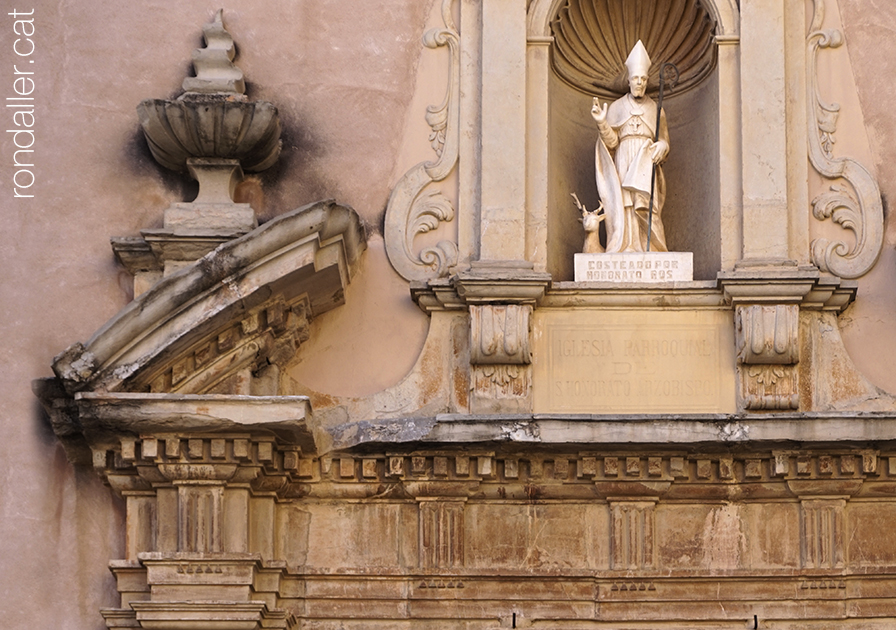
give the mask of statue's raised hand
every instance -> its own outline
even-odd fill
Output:
[[[593,98],[593,105],[591,111],[592,116],[598,124],[602,124],[606,122],[608,108],[608,104],[606,102],[601,106],[599,99],[596,97]]]

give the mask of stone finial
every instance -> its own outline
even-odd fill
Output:
[[[192,58],[196,76],[184,80],[183,87],[186,92],[176,99],[145,99],[137,108],[141,126],[154,159],[165,168],[187,173],[199,182],[199,192],[193,201],[174,203],[165,210],[162,230],[142,230],[143,238],[119,240],[112,246],[122,263],[135,274],[135,292],[146,288],[162,274],[169,275],[207,253],[222,243],[256,228],[259,223],[251,204],[234,201],[234,194],[246,171],[260,172],[275,164],[281,150],[279,114],[272,102],[247,100],[243,73],[231,63],[235,53],[233,38],[225,30],[220,9],[213,22],[203,27],[206,47],[194,51]]]
[[[235,53],[234,41],[223,25],[223,9],[219,9],[213,22],[203,27],[205,48],[195,49],[192,56],[196,77],[186,77],[182,85],[185,92],[206,94],[213,93],[222,93],[245,94],[245,85],[242,71],[232,63]]]

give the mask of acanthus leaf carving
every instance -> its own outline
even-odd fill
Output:
[[[842,33],[836,29],[822,30],[825,10],[825,0],[813,0],[814,12],[807,39],[809,107],[809,155],[812,165],[821,175],[830,180],[843,179],[850,186],[836,185],[813,200],[813,216],[820,221],[829,219],[855,234],[855,243],[852,248],[846,241],[821,238],[813,240],[811,247],[812,260],[821,270],[846,278],[856,278],[868,272],[878,260],[883,246],[883,209],[879,187],[870,172],[853,158],[834,158],[833,148],[840,105],[826,102],[821,96],[818,84],[817,60],[819,50],[837,48],[843,44]],[[854,191],[854,195],[849,193],[850,188]]]
[[[386,209],[385,232],[385,246],[391,264],[405,280],[424,280],[448,275],[458,260],[458,243],[445,239],[415,255],[413,243],[417,235],[437,229],[440,224],[453,221],[455,213],[450,201],[438,191],[423,196],[424,189],[432,183],[444,180],[454,168],[458,159],[458,96],[460,75],[459,36],[450,11],[454,0],[443,0],[442,9],[443,28],[431,29],[425,33],[423,40],[425,46],[433,49],[448,45],[450,70],[448,85],[444,100],[440,105],[427,107],[426,120],[432,129],[429,140],[439,159],[419,163],[406,172],[393,189]]]
[[[795,365],[783,365],[764,364],[744,366],[741,372],[741,392],[744,408],[752,411],[773,410],[784,410],[799,409],[799,390],[798,373]]]

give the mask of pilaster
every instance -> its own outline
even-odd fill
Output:
[[[117,445],[105,442],[97,431],[90,432],[95,466],[112,488],[127,499],[128,557],[110,563],[121,594],[121,608],[103,610],[109,628],[130,627],[157,629],[189,627],[201,630],[292,628],[296,620],[281,607],[281,581],[287,568],[274,557],[274,504],[300,474],[301,448],[258,431],[214,432],[184,421],[180,412],[158,405],[150,398],[141,400],[146,414],[167,425],[173,432],[152,431],[135,438],[122,434]],[[82,403],[81,416],[88,427],[94,426],[95,417]],[[127,424],[129,412],[119,407],[120,420]],[[153,423],[143,421],[143,429],[152,430]],[[198,411],[213,400],[200,401]]]
[[[754,0],[743,5],[741,15],[740,63],[742,126],[743,212],[743,259],[790,260],[787,184],[787,139],[785,49],[785,0]]]
[[[484,0],[482,4],[481,126],[480,260],[525,260],[526,222],[526,17],[527,3],[523,0]]]

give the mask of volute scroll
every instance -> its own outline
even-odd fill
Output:
[[[455,212],[450,200],[438,191],[422,193],[430,184],[445,180],[457,164],[459,141],[458,133],[460,72],[459,35],[451,14],[452,0],[443,0],[442,7],[443,28],[431,29],[425,33],[423,40],[425,46],[433,49],[448,45],[450,57],[449,81],[445,97],[440,105],[427,107],[426,120],[431,128],[430,141],[439,158],[434,161],[420,162],[404,174],[394,188],[387,205],[385,223],[385,250],[393,267],[405,280],[424,280],[447,276],[458,261],[458,247],[456,241],[444,240],[415,254],[414,241],[417,235],[435,230],[443,223],[453,222]]]
[[[833,150],[840,105],[823,100],[818,85],[818,54],[821,49],[839,48],[844,42],[842,33],[835,29],[823,30],[825,0],[814,0],[814,12],[807,39],[808,126],[808,149],[810,161],[818,173],[830,181],[843,180],[846,184],[832,183],[829,190],[817,196],[812,202],[812,214],[819,221],[831,220],[855,234],[855,242],[852,247],[846,241],[817,238],[811,244],[811,260],[823,271],[845,278],[858,278],[872,269],[881,254],[884,234],[883,209],[880,191],[875,178],[862,164],[851,158],[834,157]]]

